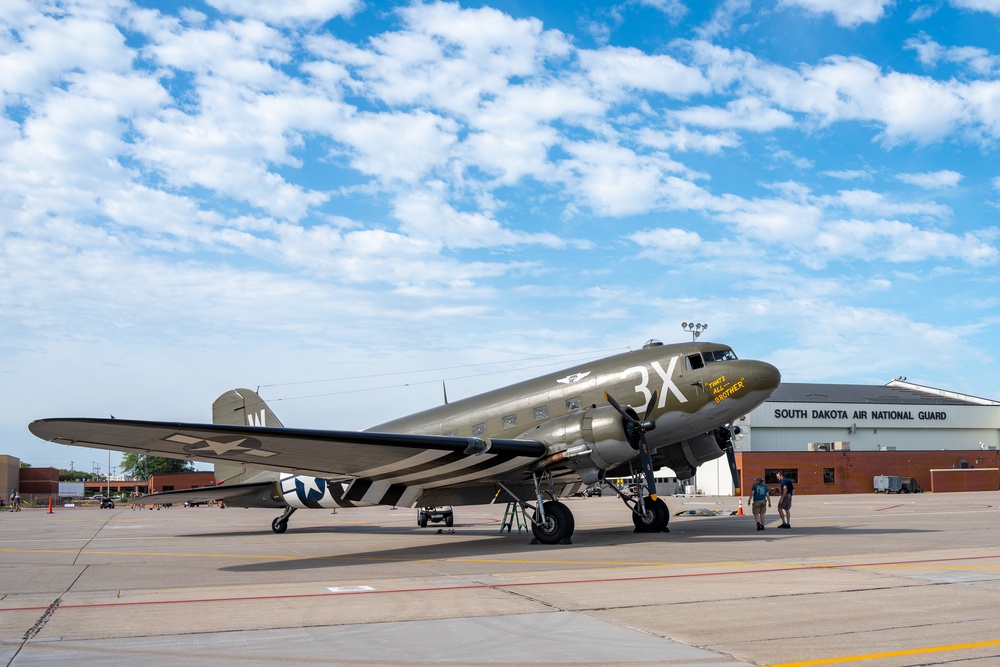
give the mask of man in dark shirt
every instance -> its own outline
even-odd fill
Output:
[[[790,511],[794,489],[794,483],[780,472],[776,474],[780,484],[780,497],[778,505],[778,512],[782,522],[779,528],[786,529],[790,529]]]

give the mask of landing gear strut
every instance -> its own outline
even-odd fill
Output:
[[[532,531],[535,538],[539,543],[550,544],[569,543],[569,539],[575,528],[575,520],[569,508],[561,502],[555,501],[548,501],[542,504],[542,513],[536,509],[532,519]]]
[[[633,508],[632,519],[636,532],[650,533],[669,532],[667,525],[669,521],[669,511],[665,502],[659,498],[653,501],[647,497],[644,502],[645,508],[641,513],[638,507]]]
[[[575,530],[575,521],[571,511],[567,506],[557,500],[557,496],[552,489],[551,477],[547,472],[540,478],[536,472],[533,476],[536,498],[536,505],[532,506],[521,499],[502,483],[498,483],[514,500],[524,510],[531,510],[530,517],[534,538],[533,543],[550,544],[571,544],[570,538]],[[551,500],[544,501],[544,494],[548,494]],[[543,486],[549,488],[543,490]]]
[[[288,520],[292,513],[296,512],[296,508],[289,506],[284,511],[282,515],[274,519],[271,526],[274,533],[282,533],[286,532],[288,525]]]
[[[627,494],[623,492],[614,485],[609,483],[610,489],[617,494],[631,511],[635,532],[650,533],[669,532],[668,526],[670,515],[666,504],[660,497],[653,501],[649,495],[642,495],[640,490],[634,494]]]

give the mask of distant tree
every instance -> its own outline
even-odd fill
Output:
[[[132,479],[146,479],[151,475],[191,472],[195,470],[192,462],[186,460],[161,457],[155,457],[131,453],[123,454],[120,468],[123,473]]]
[[[76,470],[59,469],[59,481],[96,481],[96,476],[92,473]]]
[[[30,463],[27,463],[22,461],[20,464],[20,468],[30,468],[32,467]]]

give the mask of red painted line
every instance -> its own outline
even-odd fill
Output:
[[[408,593],[421,593],[466,590],[498,590],[521,587],[652,581],[672,579],[722,576],[830,569],[841,569],[965,561],[991,559],[1000,559],[1000,554],[993,555],[945,558],[936,558],[865,563],[797,566],[682,574],[656,575],[637,577],[594,578],[577,580],[528,582],[501,584],[480,584],[366,591],[354,591],[238,597],[127,602],[73,604],[60,604],[58,610],[179,604],[191,604],[332,597],[351,595],[378,595]],[[48,610],[49,605],[43,606],[0,608],[0,612]]]
[[[875,511],[881,511],[895,508],[903,506],[902,502],[901,504],[898,504],[891,506],[876,509]]]

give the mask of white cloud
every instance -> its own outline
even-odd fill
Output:
[[[886,8],[894,5],[896,0],[780,0],[778,7],[797,7],[816,14],[832,14],[838,25],[853,28],[865,23],[875,23],[885,16]]]
[[[769,132],[778,128],[791,126],[795,121],[792,116],[778,109],[771,108],[762,98],[744,97],[727,103],[724,109],[704,106],[687,108],[673,113],[672,116],[681,122],[716,129],[725,129],[746,130],[756,132]]]
[[[682,98],[709,92],[710,85],[699,70],[679,62],[670,56],[660,55],[648,55],[634,48],[606,47],[597,51],[580,50],[579,57],[590,82],[600,90],[610,93],[613,98],[619,98],[628,90],[652,91]]]
[[[658,10],[675,20],[684,16],[689,11],[681,0],[639,0],[640,4],[648,6]]]
[[[653,148],[683,152],[699,152],[713,155],[718,154],[729,148],[734,148],[740,145],[739,136],[733,131],[728,130],[713,134],[706,134],[692,129],[684,128],[668,131],[660,131],[647,127],[643,127],[637,132],[636,139],[645,145]]]
[[[268,0],[205,0],[208,4],[222,12],[233,15],[260,20],[269,23],[279,25],[295,24],[305,22],[323,22],[339,17],[349,17],[355,14],[362,6],[361,0],[298,0],[289,3],[275,2]]]
[[[397,179],[410,184],[414,184],[448,161],[452,146],[456,143],[458,127],[454,121],[423,111],[417,111],[410,113],[396,112],[388,113],[366,113],[344,120],[342,126],[332,129],[333,135],[350,147],[353,154],[351,164],[359,171],[385,181]]]
[[[952,212],[949,207],[931,202],[895,201],[883,194],[869,190],[856,190],[841,190],[834,196],[821,197],[818,201],[829,207],[842,207],[857,214],[861,214],[879,217],[888,216],[918,216],[942,219],[950,218]]]
[[[484,248],[530,244],[538,244],[551,248],[563,247],[564,243],[553,234],[532,234],[505,229],[495,220],[483,214],[459,211],[446,202],[440,183],[431,190],[400,195],[393,204],[393,215],[402,222],[402,228],[410,237],[435,242],[452,249],[465,248]]]
[[[667,173],[682,169],[680,165],[662,156],[644,156],[616,144],[592,142],[586,143],[578,142],[567,144],[563,147],[572,156],[562,163],[567,177],[567,185],[578,190],[578,194],[598,215],[616,217],[647,212],[655,208],[668,197],[671,189],[668,185]]]
[[[821,172],[822,175],[841,180],[845,180],[849,181],[854,180],[871,180],[872,176],[871,172],[867,170],[856,169],[854,170],[829,170]]]
[[[644,248],[640,256],[651,258],[662,263],[669,263],[678,256],[682,256],[688,259],[697,254],[704,244],[703,240],[697,232],[675,228],[658,228],[654,229],[639,231],[629,235],[628,239]]]
[[[925,230],[903,222],[892,220],[864,221],[854,220],[844,220],[829,223],[817,238],[817,245],[839,256],[862,253],[869,258],[883,259],[893,262],[918,262],[930,259],[967,261],[975,265],[993,265],[1000,259],[1000,250],[973,234],[956,235],[936,230]]]
[[[959,46],[945,47],[937,42],[927,34],[922,32],[918,36],[911,38],[905,42],[905,47],[915,51],[919,62],[929,68],[935,68],[941,61],[966,66],[970,74],[977,76],[994,76],[1000,69],[1000,57],[981,47],[965,46]]]
[[[751,0],[724,0],[715,10],[710,20],[696,30],[699,39],[709,40],[718,35],[725,35],[730,33],[737,19],[747,14],[751,9]]]
[[[963,177],[960,173],[950,170],[943,170],[935,172],[915,173],[905,173],[899,174],[895,177],[901,181],[925,189],[945,189],[957,187]]]
[[[996,16],[1000,16],[1000,0],[949,0],[950,4],[960,8],[991,13]]]

